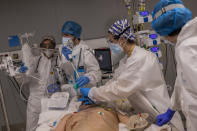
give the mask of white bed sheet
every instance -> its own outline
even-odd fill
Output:
[[[67,114],[71,113],[76,112],[78,111],[79,107],[81,104],[81,102],[78,102],[77,97],[74,97],[70,102],[68,105],[68,106],[69,107],[64,110],[48,110],[47,103],[49,99],[46,98],[41,100],[41,112],[39,116],[38,126],[36,130],[37,131],[50,131],[50,129],[53,129],[58,123],[61,119],[62,118]]]

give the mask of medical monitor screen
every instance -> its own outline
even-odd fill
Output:
[[[103,49],[97,49],[93,50],[95,51],[95,56],[98,61],[100,68],[102,71],[112,72],[112,65],[111,56],[111,52],[110,48],[105,48]]]

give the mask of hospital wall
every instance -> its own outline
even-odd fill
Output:
[[[83,28],[82,39],[92,39],[104,37],[106,36],[107,29],[114,21],[118,19],[127,17],[127,12],[122,1],[123,0],[0,0],[0,52],[5,52],[19,49],[22,47],[12,48],[8,47],[8,36],[21,34],[22,33],[35,31],[35,36],[31,39],[32,43],[39,43],[42,36],[46,34],[51,34],[55,36],[57,43],[60,43],[61,39],[61,28],[64,22],[68,20],[72,20],[76,21],[81,24]],[[18,95],[13,86],[7,78],[1,72],[0,76],[0,80],[3,81],[3,91],[5,92],[6,100],[6,104],[9,108],[8,113],[12,112],[9,117],[11,124],[24,123],[25,119],[25,108],[24,104],[17,95]],[[165,77],[167,84],[173,86],[176,74],[174,61],[172,56],[174,52],[173,47],[167,46],[167,51],[168,55],[164,57],[163,62],[165,69],[167,67],[166,73]],[[197,14],[197,9],[195,8],[197,1],[195,0],[184,0],[185,5],[193,12],[194,18]],[[147,0],[146,2],[148,10],[151,11],[155,4],[160,0]],[[2,114],[0,112],[0,131],[1,131],[1,126],[4,125],[4,120]],[[97,47],[96,45],[92,45],[92,47]]]
[[[123,0],[16,0],[18,1],[10,0],[0,0],[0,41],[1,45],[0,48],[0,52],[10,51],[13,50],[20,49],[20,47],[16,48],[9,48],[8,43],[8,36],[21,34],[27,32],[35,32],[35,35],[31,42],[34,43],[39,43],[42,36],[46,34],[50,34],[54,35],[59,44],[61,40],[61,28],[64,22],[68,20],[72,20],[76,21],[82,25],[83,29],[82,38],[85,39],[91,39],[103,37],[106,35],[107,29],[110,25],[112,23],[117,19],[127,17],[127,12],[124,6]],[[195,6],[197,2],[196,0],[184,0],[185,5],[193,12],[193,16],[197,16],[197,10]],[[149,11],[152,11],[153,7],[160,0],[146,0],[146,6]]]
[[[104,37],[106,34],[107,29],[112,22],[120,18],[125,18],[127,15],[126,9],[124,7],[124,3],[120,0],[16,0],[18,1],[10,0],[0,0],[0,14],[1,18],[0,23],[0,39],[1,45],[0,52],[11,50],[15,50],[15,48],[8,48],[8,36],[12,35],[16,35],[22,33],[36,31],[35,36],[32,40],[33,43],[39,43],[42,36],[46,34],[50,34],[54,35],[59,44],[61,40],[61,28],[65,21],[69,20],[73,20],[78,22],[83,28],[82,39],[90,39]]]

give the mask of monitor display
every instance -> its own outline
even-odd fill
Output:
[[[97,49],[93,50],[95,51],[95,56],[98,61],[100,68],[102,71],[112,72],[112,65],[111,56],[111,52],[110,48],[105,48],[103,49]]]

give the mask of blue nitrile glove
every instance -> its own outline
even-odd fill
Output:
[[[82,101],[84,105],[90,105],[95,103],[88,97],[84,96],[83,96],[77,101]]]
[[[23,61],[19,69],[20,74],[21,73],[25,73],[28,69],[28,67],[24,65]]]
[[[72,53],[72,51],[68,48],[65,46],[63,46],[62,49],[62,53],[66,58],[68,60],[72,59],[70,57],[69,59],[69,55],[73,54]]]
[[[167,112],[164,113],[157,116],[156,120],[156,124],[159,126],[161,126],[169,122],[172,118],[175,113],[176,112],[170,109],[168,109]]]
[[[60,90],[60,85],[56,83],[54,84],[55,83],[51,84],[47,87],[48,92],[50,93],[54,93]]]
[[[90,79],[86,76],[84,75],[80,77],[76,80],[76,84],[79,86],[77,87],[82,87],[90,82]]]
[[[88,97],[89,92],[91,88],[80,88],[80,93],[83,95],[81,96]]]

